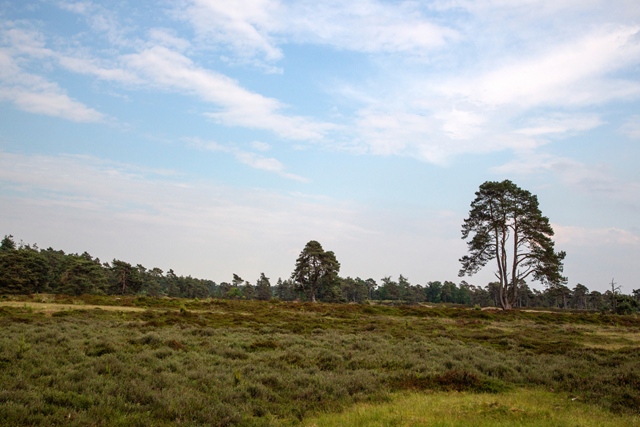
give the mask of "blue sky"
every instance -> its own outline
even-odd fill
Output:
[[[459,231],[478,186],[484,181],[510,179],[537,195],[556,232],[556,247],[568,253],[564,268],[571,288],[578,282],[601,292],[613,277],[627,294],[640,287],[640,6],[637,1],[562,0],[387,2],[363,0],[348,2],[245,0],[229,2],[210,0],[169,0],[156,2],[20,0],[0,3],[0,232],[70,252],[86,250],[105,261],[115,258],[219,281],[229,280],[234,272],[254,282],[262,271],[274,280],[289,275],[299,252],[311,238],[336,253],[344,275],[379,278],[404,274],[413,283],[457,279],[458,260],[467,250]],[[491,264],[468,282],[483,286],[493,277]]]

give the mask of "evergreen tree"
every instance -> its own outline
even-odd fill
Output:
[[[245,282],[241,289],[242,297],[249,300],[256,299],[256,289],[250,282],[246,281]]]
[[[316,302],[316,296],[320,291],[327,297],[331,299],[336,298],[336,291],[339,295],[339,285],[337,282],[337,277],[340,267],[335,255],[332,251],[324,251],[319,242],[315,241],[310,241],[306,245],[297,260],[294,272],[292,274],[291,278],[299,289],[305,293],[311,302]]]
[[[475,274],[492,259],[496,260],[498,269],[495,273],[499,280],[499,304],[505,310],[512,308],[517,300],[517,291],[519,282],[529,276],[551,286],[564,284],[567,280],[562,275],[565,252],[555,252],[554,243],[551,239],[554,233],[547,218],[542,215],[536,196],[520,188],[509,180],[499,182],[485,182],[476,193],[476,198],[471,204],[471,210],[462,227],[462,236],[465,240],[473,233],[472,238],[467,242],[470,255],[463,256],[460,260],[462,267],[458,275],[462,276]]]
[[[61,277],[61,286],[55,291],[61,293],[71,295],[96,294],[105,294],[108,282],[103,268],[100,264],[95,262],[86,256],[68,255],[66,258],[66,267],[64,272]]]
[[[424,290],[426,299],[426,301],[433,303],[440,303],[441,301],[442,283],[439,281],[428,282],[428,283]]]
[[[155,297],[160,296],[163,292],[163,283],[164,279],[163,272],[160,268],[155,267],[154,269],[148,270],[146,283],[145,284],[148,295]]]
[[[37,251],[28,246],[23,246],[16,249],[11,249],[8,244],[0,253],[0,293],[7,294],[26,294],[48,292],[50,289],[48,279],[49,276],[46,261]]]
[[[9,251],[16,250],[16,245],[12,235],[5,235],[3,239],[0,244],[0,251]]]
[[[389,276],[381,278],[382,285],[379,290],[380,300],[390,300],[395,301],[401,299],[400,289],[397,282],[393,281],[391,277]]]
[[[397,282],[399,290],[400,295],[400,299],[404,301],[405,303],[410,304],[414,303],[414,300],[410,282],[401,273]]]
[[[110,290],[111,294],[135,294],[141,290],[143,283],[141,278],[136,268],[132,267],[131,264],[118,260],[114,259],[111,266],[111,274],[112,276]]]
[[[260,277],[257,282],[256,289],[257,299],[264,301],[269,301],[272,297],[272,291],[270,283],[269,278],[266,277],[264,273],[261,273]]]

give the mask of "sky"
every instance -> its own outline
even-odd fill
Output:
[[[231,280],[233,273],[254,282],[262,271],[273,281],[291,276],[297,256],[310,239],[336,254],[343,276],[370,278],[404,275],[414,284],[448,280],[458,282],[459,259],[467,252],[460,228],[481,183],[509,179],[538,196],[542,213],[549,218],[555,232],[556,249],[567,251],[564,273],[571,289],[578,283],[603,292],[613,278],[625,294],[640,287],[640,4],[637,0],[521,0],[347,1],[208,0],[110,1],[12,0],[0,3],[0,232],[43,248],[52,247],[70,253],[87,251],[103,261],[120,260],[219,282]],[[494,278],[492,263],[465,281],[482,287]]]

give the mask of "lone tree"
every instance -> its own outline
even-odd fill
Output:
[[[297,259],[295,269],[291,277],[295,283],[297,288],[303,290],[312,302],[316,303],[316,295],[323,285],[331,285],[336,278],[340,268],[341,267],[332,251],[324,251],[320,243],[316,241],[309,241]]]
[[[547,217],[543,216],[539,208],[537,197],[508,180],[500,182],[486,182],[481,185],[471,206],[470,212],[462,227],[462,238],[466,239],[473,234],[472,238],[467,242],[469,253],[460,259],[462,265],[459,276],[475,274],[491,260],[496,259],[498,270],[494,273],[498,280],[498,301],[503,310],[508,310],[513,307],[517,299],[518,284],[530,275],[547,286],[558,286],[566,283],[566,278],[562,276],[563,266],[562,262],[567,253],[554,251],[554,242],[550,239],[554,234]]]

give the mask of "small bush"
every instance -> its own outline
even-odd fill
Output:
[[[276,341],[272,340],[267,340],[263,341],[257,341],[253,343],[249,346],[249,349],[253,351],[262,350],[273,350],[279,347],[278,343]]]

